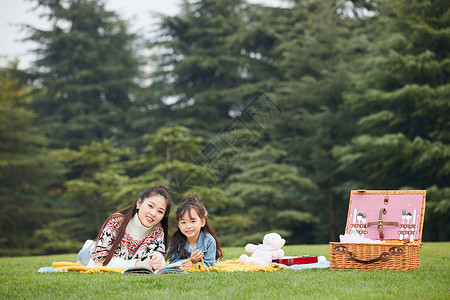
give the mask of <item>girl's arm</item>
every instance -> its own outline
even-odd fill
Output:
[[[174,236],[173,235],[169,243],[168,252],[169,253],[171,253],[172,250],[175,250],[174,247],[177,248],[171,255],[168,254],[169,264],[178,263],[179,263],[186,259],[187,258],[181,258],[180,255],[179,249],[180,247],[184,247],[184,245],[174,245],[173,241]]]
[[[183,258],[180,258],[179,254],[177,251],[174,256],[169,257],[169,262],[170,264],[180,262],[184,260],[185,260],[185,258],[181,259]]]
[[[206,267],[214,266],[216,263],[216,243],[214,238],[210,235],[208,235],[207,241],[206,250],[204,253],[203,262]]]

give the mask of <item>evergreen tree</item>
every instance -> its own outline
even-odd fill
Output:
[[[382,34],[376,39],[373,51],[367,60],[366,69],[354,93],[349,94],[346,100],[356,114],[360,116],[358,123],[358,134],[348,145],[335,149],[343,169],[365,183],[366,188],[390,189],[409,188],[428,189],[427,206],[424,230],[429,239],[447,240],[450,223],[447,217],[450,205],[449,183],[450,165],[450,141],[449,120],[450,111],[449,56],[450,42],[449,27],[450,23],[449,2],[439,0],[397,1],[379,1],[379,15],[374,19]]]
[[[174,123],[189,127],[204,135],[221,130],[230,119],[230,113],[235,106],[240,107],[250,95],[254,94],[255,90],[248,91],[245,84],[249,81],[246,63],[249,59],[242,54],[242,31],[246,26],[243,16],[245,9],[245,2],[241,0],[201,0],[196,2],[184,1],[182,12],[179,16],[163,18],[161,25],[161,39],[152,45],[163,50],[163,54],[158,59],[158,70],[152,78],[154,82],[151,88],[159,91],[159,97],[154,105],[164,107],[166,102],[170,107],[170,114],[168,118],[174,119]],[[169,112],[163,108],[162,112]]]
[[[129,93],[135,84],[133,80],[137,74],[138,62],[133,47],[136,36],[127,32],[127,24],[114,13],[105,9],[103,1],[75,0],[36,0],[37,8],[45,9],[45,15],[52,25],[48,31],[30,27],[31,34],[28,39],[40,45],[35,51],[37,58],[31,71],[36,84],[42,92],[33,103],[34,110],[38,113],[38,125],[43,128],[50,139],[50,146],[60,148],[67,147],[72,148],[95,141],[100,141],[109,137],[123,138],[125,127],[125,113],[130,106]]]
[[[243,209],[244,215],[248,220],[249,225],[245,227],[246,236],[238,239],[234,238],[234,246],[240,243],[255,242],[263,233],[275,230],[287,238],[293,243],[306,242],[303,235],[296,235],[299,225],[318,222],[318,220],[305,210],[308,202],[301,192],[314,189],[315,184],[307,178],[300,176],[297,169],[293,166],[279,163],[286,152],[268,145],[258,150],[248,150],[237,156],[235,162],[235,167],[238,171],[228,177],[227,193],[241,199],[245,204]],[[235,227],[234,231],[242,231]],[[240,235],[235,232],[232,235]],[[233,232],[230,228],[228,232]]]
[[[29,90],[13,75],[19,71],[16,64],[9,69],[0,70],[0,203],[2,214],[0,222],[0,248],[35,248],[37,243],[33,236],[34,231],[45,225],[53,214],[49,209],[53,194],[57,193],[57,182],[63,171],[59,158],[54,151],[49,151],[46,147],[46,140],[44,135],[33,126],[35,115],[29,107],[30,103]],[[11,250],[7,253],[11,256]]]
[[[168,186],[169,192],[175,204],[178,204],[191,194],[194,194],[207,206],[213,226],[225,220],[217,216],[217,213],[231,205],[239,205],[240,201],[235,198],[227,196],[220,186],[216,174],[206,167],[197,163],[201,158],[201,148],[203,139],[197,136],[192,135],[191,129],[181,126],[176,126],[172,127],[162,127],[154,134],[149,134],[143,137],[147,142],[147,147],[132,160],[128,163],[132,178],[127,186],[122,188],[122,193],[129,193],[134,190],[147,184],[156,185],[163,183]],[[177,225],[172,218],[170,231],[175,229]]]
[[[157,185],[164,183],[168,188],[175,202],[181,201],[185,193],[192,186],[197,185],[201,182],[208,182],[210,179],[207,171],[201,166],[199,166],[194,163],[196,155],[200,154],[200,144],[202,139],[198,137],[192,136],[190,129],[182,126],[175,126],[173,127],[162,127],[154,134],[147,134],[143,138],[147,145],[141,152],[137,154],[135,159],[129,162],[129,167],[132,173],[134,184],[141,185],[146,182],[152,182]]]
[[[334,145],[343,144],[353,136],[352,118],[343,102],[343,94],[351,87],[350,78],[351,62],[355,61],[364,49],[363,37],[356,37],[352,35],[353,26],[360,23],[360,19],[346,20],[343,13],[337,14],[341,6],[325,1],[297,1],[294,7],[290,10],[275,8],[262,10],[259,19],[260,36],[265,36],[264,40],[269,42],[261,50],[263,57],[269,57],[272,62],[269,67],[273,69],[271,82],[277,82],[268,85],[283,113],[279,119],[274,120],[270,135],[272,142],[287,152],[284,163],[297,167],[300,172],[312,180],[319,188],[304,196],[309,200],[308,212],[322,220],[314,230],[315,234],[309,238],[319,243],[337,239],[340,228],[344,228],[349,192],[342,185],[346,179],[337,171],[337,162],[332,153]]]
[[[59,150],[60,155],[64,157],[69,169],[68,177],[72,178],[64,183],[66,189],[54,209],[59,213],[58,217],[54,218],[47,226],[37,232],[37,236],[41,242],[41,246],[48,252],[71,251],[78,251],[80,246],[79,242],[91,238],[95,238],[108,215],[118,210],[120,202],[121,208],[132,203],[141,190],[135,191],[133,198],[123,199],[120,193],[121,189],[128,184],[128,178],[125,174],[124,161],[130,154],[129,150],[118,148],[115,142],[110,138],[101,142],[94,142],[89,145],[81,146],[79,150]]]

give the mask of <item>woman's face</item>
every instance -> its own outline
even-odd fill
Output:
[[[167,207],[167,203],[165,198],[160,195],[153,195],[144,199],[139,199],[137,203],[138,217],[142,225],[146,227],[152,227],[160,222],[164,216]]]

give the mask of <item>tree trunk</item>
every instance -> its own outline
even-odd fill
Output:
[[[438,222],[438,241],[442,242],[447,241],[447,234],[446,221],[444,218],[440,218]]]

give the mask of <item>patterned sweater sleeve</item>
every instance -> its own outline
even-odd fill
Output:
[[[97,264],[104,260],[104,259],[109,253],[112,246],[115,241],[118,234],[118,230],[122,221],[125,218],[120,216],[118,217],[114,217],[110,219],[104,228],[93,250],[92,251],[92,255],[91,259]]]
[[[141,244],[132,259],[137,259],[143,261],[149,259],[153,254],[157,254],[165,255],[164,232],[162,227],[159,223],[148,235]]]

